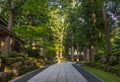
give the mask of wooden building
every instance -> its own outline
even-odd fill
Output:
[[[11,45],[9,50],[12,51],[22,52],[23,50],[23,45],[24,43],[21,39],[17,38],[17,36],[12,32],[7,29],[7,23],[1,16],[0,19],[0,53],[2,54],[4,49],[5,43],[5,38],[8,36],[10,36],[10,45]]]

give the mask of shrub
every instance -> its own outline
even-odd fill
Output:
[[[103,70],[107,72],[109,72],[118,76],[120,76],[120,66],[119,65],[113,66],[109,66],[104,64],[96,63],[86,63],[86,65],[92,67],[97,68]]]
[[[10,53],[6,56],[9,57],[15,58],[20,57],[26,57],[28,55],[24,54],[24,55],[20,53],[14,51],[10,51],[12,52],[8,52]]]
[[[8,80],[12,78],[12,73],[6,72],[0,72],[0,82],[8,82]]]
[[[20,54],[14,51],[10,51],[12,52],[9,52],[8,57],[13,57],[14,58],[18,56]]]
[[[101,58],[101,63],[106,64],[110,63],[109,62],[109,57],[107,55],[103,55]]]
[[[34,50],[30,49],[28,51],[27,49],[28,56],[31,57],[40,58],[40,54],[38,53],[41,52],[37,49]]]
[[[3,64],[2,68],[0,68],[2,71],[5,70],[5,66],[8,72],[12,72],[14,76],[16,76],[24,74],[37,68],[38,68],[38,63],[40,68],[41,67],[43,60],[37,58],[31,57],[29,57],[25,55],[20,54],[16,52],[13,51],[9,53],[10,54],[6,56],[2,55],[1,54],[0,58]],[[0,82],[3,82],[3,80],[4,79],[0,78]],[[10,79],[6,77],[5,79]]]
[[[114,65],[118,64],[118,61],[116,56],[110,56],[109,61],[110,65],[114,66]]]

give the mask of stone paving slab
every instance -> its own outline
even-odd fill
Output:
[[[45,70],[44,70],[29,80],[26,82],[46,82],[47,78],[51,75],[52,72],[54,72],[54,69],[52,69],[56,66],[54,65],[53,65],[49,67]]]
[[[62,69],[61,67],[60,72],[58,76],[57,82],[67,82],[66,72],[66,68],[65,65],[67,64],[63,64]]]
[[[84,70],[77,65],[77,64],[70,62],[66,62],[64,63],[58,63],[50,66],[43,70],[43,69],[39,72],[40,71],[36,71],[35,73],[31,74],[33,73],[26,75],[26,76],[15,81],[12,82],[104,82],[102,81],[96,77],[92,75],[88,72]],[[26,79],[25,77],[30,77]],[[36,75],[35,74],[36,72]]]
[[[77,80],[77,82],[87,82],[87,80],[75,69],[71,64],[70,67]]]
[[[77,71],[72,65],[72,64],[68,62],[69,63],[58,63],[49,67],[45,70],[35,76],[26,82],[87,82],[87,80],[78,72]]]

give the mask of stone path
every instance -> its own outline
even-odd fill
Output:
[[[80,69],[82,68],[80,68],[80,67],[73,63],[69,62],[65,63],[58,63],[50,66],[44,70],[40,72],[28,79],[24,78],[24,77],[18,80],[12,82],[103,82],[101,81],[95,77],[91,75],[90,77],[90,73],[84,72],[85,71]],[[82,71],[82,74],[80,73]],[[89,75],[87,76],[84,75],[87,74],[85,75]],[[28,74],[27,76],[29,76]],[[84,73],[86,74],[84,74],[83,73]]]
[[[35,76],[26,82],[87,82],[87,80],[73,67],[71,63],[58,63],[56,64],[51,66],[45,70]]]

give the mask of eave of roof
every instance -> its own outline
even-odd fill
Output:
[[[14,36],[14,33],[13,33],[5,28],[4,27],[0,27],[0,30],[8,35],[13,36]]]
[[[7,24],[7,20],[6,22],[2,16],[0,16],[0,21],[4,23],[6,26]]]
[[[11,31],[7,29],[6,25],[7,27],[7,23],[0,15],[0,20],[5,26],[1,25],[3,26],[0,25],[0,30],[4,33],[0,33],[0,34],[4,35],[5,33],[5,36],[9,36],[8,35],[12,37],[14,37],[14,38],[22,43],[25,43],[23,41],[16,36],[16,34]]]

